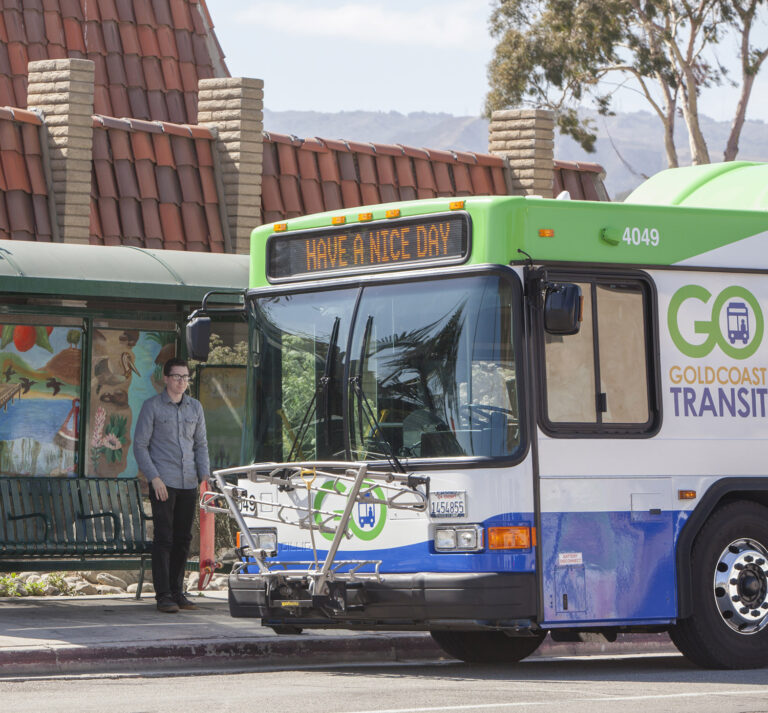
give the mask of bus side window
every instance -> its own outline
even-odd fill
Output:
[[[583,309],[583,320],[578,334],[565,336],[545,334],[545,350],[547,405],[547,413],[550,421],[561,423],[565,422],[596,423],[594,348],[591,284],[587,283],[580,283],[584,300]]]
[[[583,321],[579,334],[563,336],[544,334],[546,419],[554,429],[567,426],[568,430],[605,431],[613,433],[618,430],[647,431],[652,422],[650,405],[648,324],[647,293],[640,281],[596,279],[579,283],[584,297]]]

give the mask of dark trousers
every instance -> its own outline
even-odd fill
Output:
[[[152,557],[152,573],[155,596],[158,601],[165,598],[177,599],[182,595],[186,564],[190,547],[195,512],[198,501],[197,488],[183,489],[167,487],[168,497],[164,502],[159,501],[150,485],[149,492],[153,518],[154,530]]]

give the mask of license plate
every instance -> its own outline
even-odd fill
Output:
[[[466,491],[438,491],[430,493],[429,508],[430,517],[435,518],[451,518],[466,517]]]

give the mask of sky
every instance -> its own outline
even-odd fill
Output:
[[[231,75],[264,79],[266,108],[273,111],[295,110],[328,112],[351,111],[443,112],[456,116],[481,116],[487,87],[487,68],[495,44],[488,31],[491,0],[206,0]],[[737,95],[735,90],[723,86],[702,96],[701,112],[717,120],[731,119]],[[757,78],[746,118],[768,121],[768,64]],[[615,94],[614,109],[621,111],[649,110],[646,101],[628,88]],[[725,42],[718,47],[720,61],[735,68],[736,44]],[[760,37],[768,39],[768,20],[759,27]]]

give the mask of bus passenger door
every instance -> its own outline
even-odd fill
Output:
[[[582,276],[577,280],[583,295],[583,320],[578,334],[562,336],[538,332],[536,361],[540,370],[538,385],[538,479],[540,514],[541,577],[543,617],[549,624],[661,623],[675,616],[674,518],[671,477],[649,459],[653,435],[658,429],[658,401],[654,385],[653,296],[648,280],[628,274],[611,276]]]

